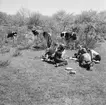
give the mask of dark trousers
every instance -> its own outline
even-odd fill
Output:
[[[54,59],[55,64],[58,64],[58,66],[63,66],[68,64],[68,62],[64,59]]]

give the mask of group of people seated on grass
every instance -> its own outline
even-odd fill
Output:
[[[53,42],[52,37],[51,39],[51,34],[47,32],[44,31],[42,34],[47,43],[47,48],[45,52],[44,56],[42,56],[42,60],[55,64],[56,67],[61,66],[67,65],[68,64],[67,60],[64,55],[65,55],[65,50],[66,46],[64,44],[60,44]],[[101,61],[101,57],[99,53],[92,49],[86,48],[85,48],[80,45],[78,49],[78,52],[74,54],[75,55],[71,58],[77,58],[75,59],[79,62],[79,66],[84,67],[88,70],[90,70],[90,69],[94,64],[95,63],[99,63]],[[74,41],[77,39],[76,33],[74,32],[70,32],[64,31],[66,32],[62,32],[60,35],[60,37],[66,41],[66,42],[68,41],[69,43],[70,39]],[[7,38],[11,38],[17,36],[17,32],[10,32],[12,33],[8,33]],[[32,33],[35,35],[33,36],[37,36],[40,35],[38,31],[34,29],[33,31],[32,29]]]
[[[94,64],[95,62],[96,64],[99,63],[101,61],[101,57],[99,53],[92,49],[81,47],[83,46],[79,46],[77,54],[76,52],[72,58],[73,58],[77,59],[75,60],[79,62],[79,66],[82,67],[86,68],[87,70],[91,70],[90,69]],[[43,55],[42,60],[55,64],[56,67],[61,66],[67,65],[68,64],[67,60],[64,55],[65,55],[65,45],[63,44],[57,44],[55,43],[53,47],[52,45],[49,49],[48,47],[47,49],[44,56]]]
[[[90,70],[90,68],[95,64],[93,63],[97,64],[100,63],[101,59],[101,57],[99,53],[94,50],[89,48],[85,48],[81,46],[79,46],[78,51],[79,52],[75,53],[73,58],[77,58],[78,63],[79,61],[79,66],[84,67],[88,70]]]
[[[64,59],[65,49],[65,45],[64,44],[60,44],[54,43],[54,45],[49,48],[47,48],[47,49],[44,56],[42,58],[43,60],[51,63],[55,64],[56,67],[59,66],[67,65],[68,63],[66,59]]]

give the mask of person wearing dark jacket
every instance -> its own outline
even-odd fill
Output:
[[[56,67],[61,66],[67,65],[69,63],[64,59],[63,58],[63,57],[65,53],[65,46],[62,44],[60,44],[55,52],[53,57],[55,64]]]

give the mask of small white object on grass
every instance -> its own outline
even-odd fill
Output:
[[[76,74],[76,72],[77,71],[73,70],[68,73],[70,74]]]
[[[73,60],[77,60],[77,58],[70,57],[69,59]]]
[[[66,67],[65,70],[69,71],[69,74],[76,74],[76,73],[75,69],[74,71],[73,68],[69,67]]]
[[[42,62],[43,61],[45,60],[41,58]]]
[[[65,70],[66,70],[70,71],[74,69],[70,67],[66,67]]]

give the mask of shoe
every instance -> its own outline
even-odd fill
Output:
[[[59,65],[60,64],[55,64],[55,67],[58,67]]]

